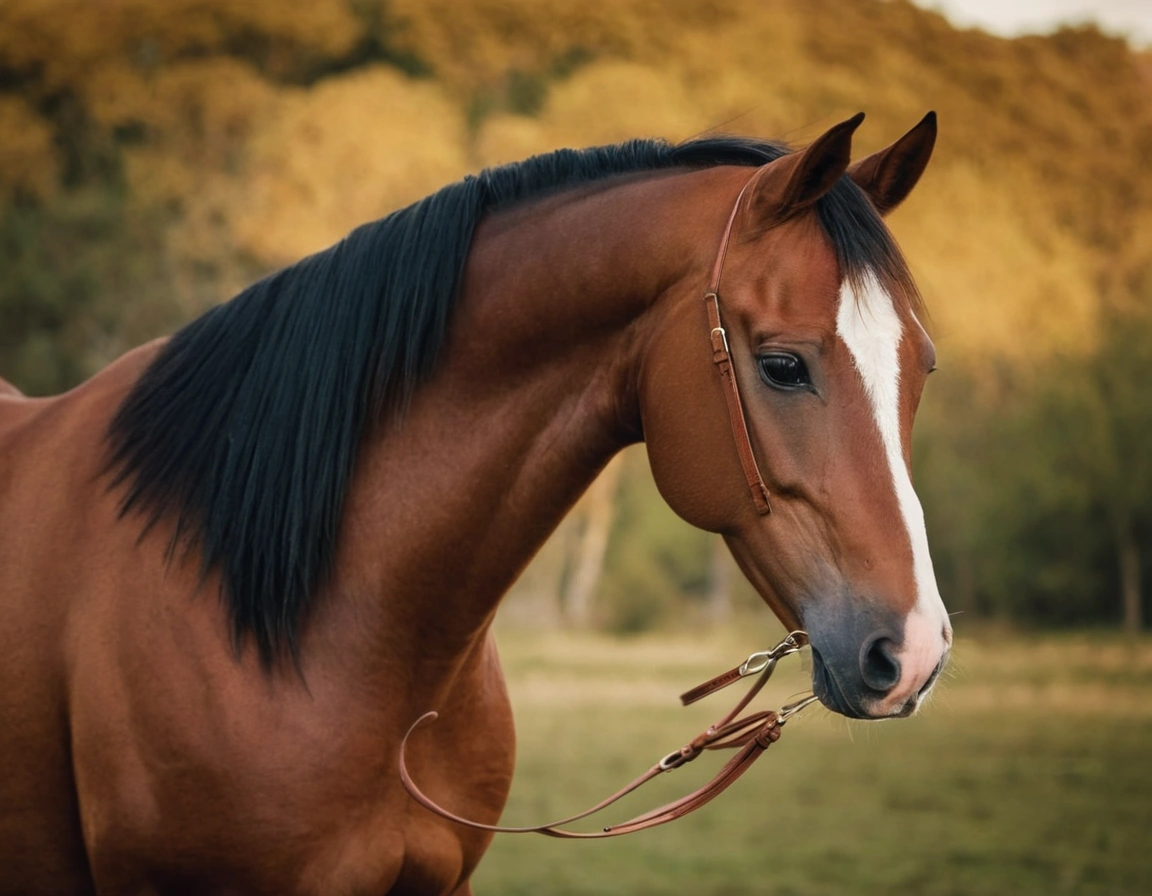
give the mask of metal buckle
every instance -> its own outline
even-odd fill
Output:
[[[780,658],[797,652],[808,644],[808,637],[805,631],[793,631],[771,649],[751,654],[740,666],[738,670],[741,678],[770,670]]]

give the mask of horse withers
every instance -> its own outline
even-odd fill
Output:
[[[862,115],[834,127],[802,151],[747,138],[709,137],[673,146],[656,140],[548,154],[469,177],[254,285],[169,338],[138,348],[65,396],[0,399],[0,893],[463,893],[491,835],[442,820],[408,799],[396,770],[400,740],[414,720],[434,708],[440,720],[414,735],[409,767],[429,797],[467,818],[496,823],[511,785],[514,743],[511,713],[489,627],[500,599],[523,566],[614,452],[643,439],[660,492],[683,519],[724,536],[740,566],[784,625],[810,633],[815,691],[830,710],[861,719],[913,713],[943,666],[951,640],[909,474],[910,427],[933,356],[918,292],[881,216],[905,199],[926,166],[936,135],[932,114],[889,148],[850,166],[850,141]]]

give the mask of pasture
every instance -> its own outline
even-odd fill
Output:
[[[1113,635],[1021,636],[1000,633],[958,638],[951,670],[920,716],[883,724],[850,722],[814,707],[789,723],[781,740],[729,791],[693,816],[664,827],[607,842],[562,842],[534,835],[498,835],[475,878],[477,894],[753,894],[832,896],[836,894],[1149,894],[1152,885],[1152,640],[1123,640]],[[517,775],[503,823],[535,825],[595,803],[724,713],[738,696],[739,684],[685,710],[676,695],[778,640],[768,626],[750,625],[739,631],[620,640],[591,635],[531,634],[503,629],[499,638],[516,714],[518,737]],[[582,830],[623,819],[701,784],[724,760],[715,753],[659,779]],[[776,706],[807,686],[810,659],[786,659],[755,706]]]

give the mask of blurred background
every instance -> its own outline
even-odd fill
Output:
[[[714,129],[802,143],[859,109],[869,114],[855,141],[860,155],[894,140],[931,108],[940,113],[941,141],[919,189],[890,220],[930,305],[941,370],[931,379],[916,427],[914,464],[942,590],[958,632],[955,669],[933,706],[912,722],[866,727],[814,713],[720,803],[677,828],[599,846],[499,838],[478,879],[481,892],[916,893],[1150,893],[1152,784],[1144,773],[1152,744],[1152,642],[1141,633],[1152,610],[1152,32],[1133,3],[1115,28],[1052,19],[1075,11],[1061,3],[942,3],[944,13],[894,0],[0,0],[0,374],[34,396],[68,389],[132,346],[177,327],[258,277],[473,170],[547,150],[653,135],[677,141]],[[673,695],[776,639],[772,620],[716,539],[681,524],[659,500],[640,447],[615,459],[506,598],[499,622],[521,734],[521,767],[507,820],[529,824],[598,799],[694,732],[711,712],[675,714]],[[999,23],[1006,33],[1042,29],[1009,39],[970,26]]]

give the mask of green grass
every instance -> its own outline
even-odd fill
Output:
[[[1082,635],[1046,638],[996,636],[990,640],[959,640],[952,672],[926,710],[908,721],[853,724],[816,707],[790,723],[782,738],[749,773],[709,807],[668,826],[611,841],[567,843],[533,835],[498,835],[474,879],[478,894],[815,894],[1149,894],[1152,882],[1152,642]],[[744,631],[671,639],[612,640],[599,637],[503,633],[500,640],[518,721],[518,771],[504,821],[510,824],[540,823],[594,803],[695,734],[736,700],[736,687],[688,709],[679,709],[676,695],[776,639]],[[692,766],[665,776],[585,829],[628,817],[700,785],[723,759],[705,755]],[[807,659],[789,660],[758,704],[777,705],[807,686]]]

